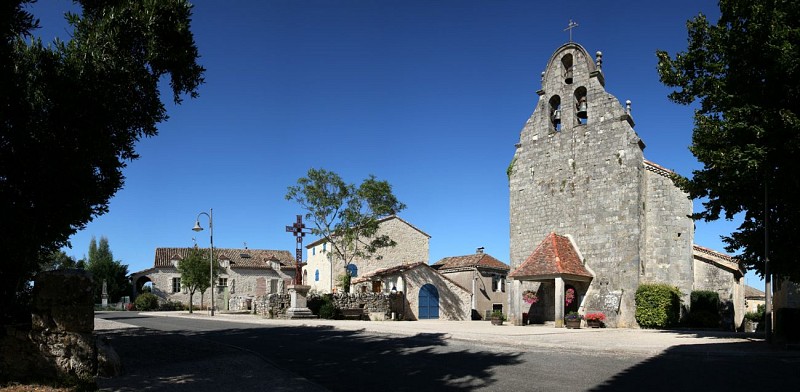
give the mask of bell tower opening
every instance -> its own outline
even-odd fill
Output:
[[[556,132],[560,132],[561,128],[561,118],[560,97],[557,95],[553,95],[549,101],[549,110],[551,122],[553,128]]]
[[[561,59],[563,70],[562,72],[564,77],[564,82],[567,84],[573,84],[573,55],[568,53],[564,55]]]
[[[576,89],[574,95],[575,95],[576,111],[576,116],[579,124],[586,124],[588,117],[587,91],[585,87],[581,86]]]

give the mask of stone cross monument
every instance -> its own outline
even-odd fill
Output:
[[[309,285],[303,285],[302,274],[302,239],[306,233],[304,224],[303,224],[301,215],[297,215],[295,224],[286,227],[286,231],[292,233],[296,238],[296,268],[294,284],[288,286],[288,290],[291,300],[291,304],[286,314],[288,319],[309,318],[317,318],[313,314],[307,307],[307,294],[310,289]]]

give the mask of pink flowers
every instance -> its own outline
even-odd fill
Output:
[[[600,312],[594,312],[592,313],[588,313],[584,316],[585,320],[590,321],[604,321],[606,317],[605,317],[604,313]]]
[[[566,290],[565,297],[565,306],[569,306],[575,299],[575,290],[572,288],[570,288]]]
[[[522,293],[523,301],[529,304],[534,304],[538,302],[538,298],[537,293],[531,290],[527,290]]]

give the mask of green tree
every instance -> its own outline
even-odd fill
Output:
[[[356,258],[369,259],[381,248],[396,246],[396,242],[387,235],[377,235],[380,219],[401,212],[405,207],[392,192],[389,182],[377,180],[372,174],[358,186],[345,183],[338,174],[322,169],[312,169],[308,170],[307,177],[298,178],[297,185],[289,187],[285,198],[296,202],[306,211],[305,219],[313,224],[311,233],[327,241],[333,256],[344,263],[346,274],[348,265]]]
[[[688,34],[688,49],[672,57],[664,51],[657,51],[659,79],[667,86],[677,88],[668,96],[672,101],[681,104],[699,103],[694,116],[695,125],[690,150],[705,167],[693,172],[692,179],[675,176],[675,182],[693,198],[702,198],[704,210],[694,215],[694,219],[715,220],[723,216],[728,220],[741,213],[744,221],[730,236],[723,236],[727,251],[734,253],[748,268],[764,275],[765,204],[768,215],[770,270],[777,275],[800,279],[800,265],[795,243],[800,233],[800,176],[796,176],[800,168],[800,67],[796,58],[800,50],[800,2],[788,0],[723,0],[719,3],[721,16],[717,24],[711,24],[702,14],[687,22]]]
[[[102,286],[104,280],[106,283],[109,302],[118,302],[122,296],[131,295],[131,286],[127,276],[128,274],[128,266],[114,260],[106,237],[101,236],[98,244],[94,237],[90,240],[89,253],[86,270],[92,273],[93,279],[93,292],[96,304],[102,301]]]
[[[45,271],[50,270],[77,268],[78,266],[77,262],[74,257],[67,255],[63,250],[58,250],[52,252],[46,256],[41,262],[41,269]]]
[[[77,0],[82,13],[66,15],[71,27],[69,40],[44,44],[30,35],[39,23],[24,7],[31,0],[6,0],[0,7],[0,157],[0,217],[13,225],[0,224],[0,248],[6,252],[0,273],[0,319],[28,318],[26,292],[31,278],[39,270],[42,257],[68,244],[68,238],[94,218],[107,212],[109,199],[124,185],[123,170],[129,161],[139,158],[134,148],[138,140],[157,134],[156,124],[168,118],[160,96],[159,83],[168,76],[173,100],[178,104],[185,94],[195,97],[205,69],[196,63],[199,55],[190,29],[191,6],[186,0],[117,0],[111,1]]]
[[[193,313],[193,305],[192,300],[194,293],[198,291],[204,293],[211,285],[211,270],[209,254],[205,249],[194,247],[187,256],[178,262],[178,270],[181,275],[181,285],[187,288],[189,295],[189,313]],[[216,258],[213,263],[214,269],[214,279],[219,273],[219,267]]]

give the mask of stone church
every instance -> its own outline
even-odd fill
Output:
[[[580,44],[571,42],[561,46],[552,54],[541,77],[538,103],[523,128],[508,172],[510,195],[510,258],[509,319],[521,325],[523,315],[531,318],[535,315],[560,327],[566,311],[604,312],[609,327],[636,327],[634,294],[641,283],[666,283],[678,287],[683,295],[684,306],[689,306],[689,294],[694,290],[715,290],[730,312],[729,326],[740,326],[744,304],[743,271],[734,258],[693,244],[692,202],[670,179],[670,171],[644,158],[645,144],[636,133],[629,101],[624,105],[605,90],[601,51],[593,59]],[[541,300],[532,305],[522,300],[522,292],[535,291]]]

